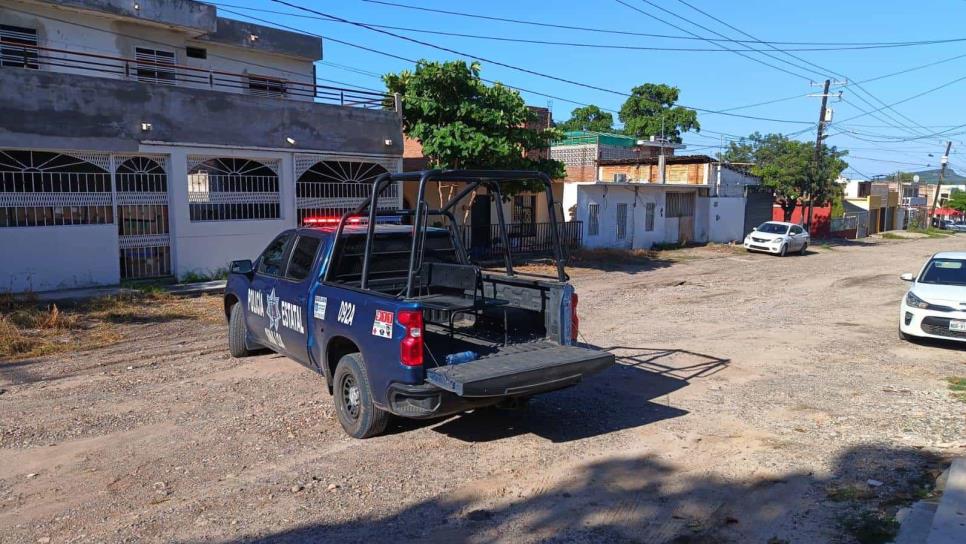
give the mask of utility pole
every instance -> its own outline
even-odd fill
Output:
[[[822,142],[826,136],[824,134],[825,124],[831,121],[831,111],[827,106],[830,87],[833,83],[830,79],[826,79],[823,86],[823,92],[819,95],[808,95],[811,96],[820,96],[822,100],[817,128],[816,140],[814,158],[814,169],[809,184],[808,197],[809,199],[807,217],[805,224],[806,230],[811,233],[816,183],[821,172]],[[842,92],[840,91],[834,95],[841,100]],[[849,82],[835,82],[835,85],[844,85]]]
[[[938,200],[941,187],[948,162],[948,159],[952,143],[951,141],[947,141],[945,152],[941,159],[941,168],[938,177],[936,188],[934,194],[933,202],[929,214],[930,222],[930,226],[934,218],[935,210]]]

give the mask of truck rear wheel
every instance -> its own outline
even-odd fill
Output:
[[[384,431],[388,423],[389,417],[388,413],[377,408],[373,402],[371,389],[365,369],[364,362],[359,354],[349,354],[342,357],[338,364],[333,378],[334,384],[333,391],[336,410],[339,421],[346,433],[355,438],[363,439],[378,435]]]
[[[229,321],[228,342],[230,355],[237,358],[245,357],[251,354],[251,351],[247,349],[246,340],[247,332],[244,319],[244,309],[241,303],[236,303],[231,307]]]

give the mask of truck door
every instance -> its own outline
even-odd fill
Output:
[[[268,245],[256,262],[255,272],[249,286],[247,296],[246,325],[251,336],[257,343],[277,351],[285,351],[285,344],[279,332],[281,317],[278,289],[279,280],[284,273],[295,235],[292,230],[281,234]]]
[[[321,243],[321,239],[309,233],[303,233],[291,244],[292,248],[285,274],[276,282],[276,294],[278,307],[279,323],[277,330],[285,351],[290,357],[303,364],[309,365],[308,348],[308,334],[310,325],[307,313],[309,311],[308,298],[310,288],[316,277],[312,273],[315,269],[317,257]]]

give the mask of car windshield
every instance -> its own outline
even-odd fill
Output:
[[[787,234],[789,227],[778,223],[767,222],[760,225],[757,230],[762,233],[775,234]]]
[[[930,261],[923,272],[919,280],[920,283],[932,284],[955,285],[966,286],[966,260],[937,258]]]

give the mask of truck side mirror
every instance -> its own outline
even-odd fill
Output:
[[[231,262],[229,270],[230,270],[230,273],[245,274],[251,274],[253,271],[253,265],[252,260],[236,260]]]

